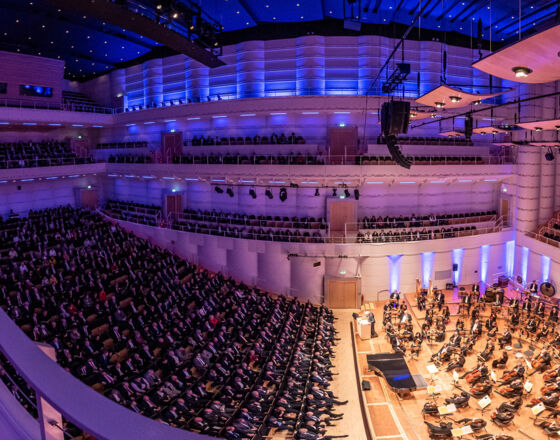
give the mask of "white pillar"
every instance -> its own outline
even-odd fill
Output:
[[[517,229],[522,232],[534,231],[538,224],[539,212],[540,174],[541,151],[539,147],[529,146],[520,146],[518,152],[518,182],[517,205]]]

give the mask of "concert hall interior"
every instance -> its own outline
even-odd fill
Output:
[[[531,0],[1,0],[0,37],[0,440],[334,440],[422,440],[426,439],[533,440],[560,437],[560,291],[560,130],[560,9],[557,2]]]

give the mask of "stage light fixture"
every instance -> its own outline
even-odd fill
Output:
[[[557,131],[560,131],[560,125],[556,125],[555,127]]]
[[[355,189],[354,190],[354,196],[355,200],[359,200],[360,194],[359,190],[357,188]]]
[[[473,101],[473,105],[475,106],[479,106],[477,105],[481,104],[481,100],[477,100]]]
[[[450,96],[450,98],[451,102],[455,103],[460,102],[462,98],[458,96]]]
[[[434,103],[437,109],[438,108],[443,108],[445,105],[445,103],[441,102],[436,102]]]
[[[528,76],[528,75],[532,73],[532,71],[530,68],[523,66],[517,66],[512,68],[512,70],[517,78],[524,78]]]
[[[335,197],[337,197],[337,189],[335,188],[333,188],[332,192],[332,196]]]
[[[268,199],[273,199],[273,194],[270,189],[267,189],[265,192],[266,197],[270,198]]]
[[[316,197],[320,196],[319,188],[316,188],[315,191],[314,196]]]
[[[214,188],[216,193],[221,194],[224,192],[222,188],[218,186],[215,186]]]
[[[173,20],[174,19],[177,19],[179,16],[180,15],[176,12],[175,11],[172,15]]]
[[[287,198],[287,192],[286,188],[281,188],[279,194],[279,198],[283,203]]]
[[[251,188],[249,191],[249,195],[254,199],[258,198],[257,197],[257,195],[255,189]]]
[[[234,194],[232,188],[227,188],[226,192],[230,197],[234,197]]]
[[[346,198],[349,198],[350,197],[350,193],[348,189],[345,189],[344,192]]]
[[[544,129],[541,127],[535,127],[535,131],[538,132],[542,131]]]
[[[548,161],[553,161],[555,157],[554,155],[551,147],[549,147],[547,153],[545,155],[545,159]]]

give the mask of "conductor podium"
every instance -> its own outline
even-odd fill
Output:
[[[371,339],[371,324],[367,319],[363,318],[359,318],[356,320],[357,324],[358,334],[362,340],[366,340]]]

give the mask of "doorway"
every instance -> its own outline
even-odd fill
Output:
[[[338,238],[344,238],[347,234],[351,236],[357,232],[356,204],[354,200],[338,200],[334,199],[329,202],[329,217],[330,233],[331,239]]]
[[[98,193],[96,189],[83,189],[81,192],[81,207],[86,209],[95,210],[98,208]]]
[[[350,279],[346,280],[336,279],[328,279],[326,288],[325,303],[328,308],[356,309],[359,308],[358,302],[359,284],[359,279]]]

